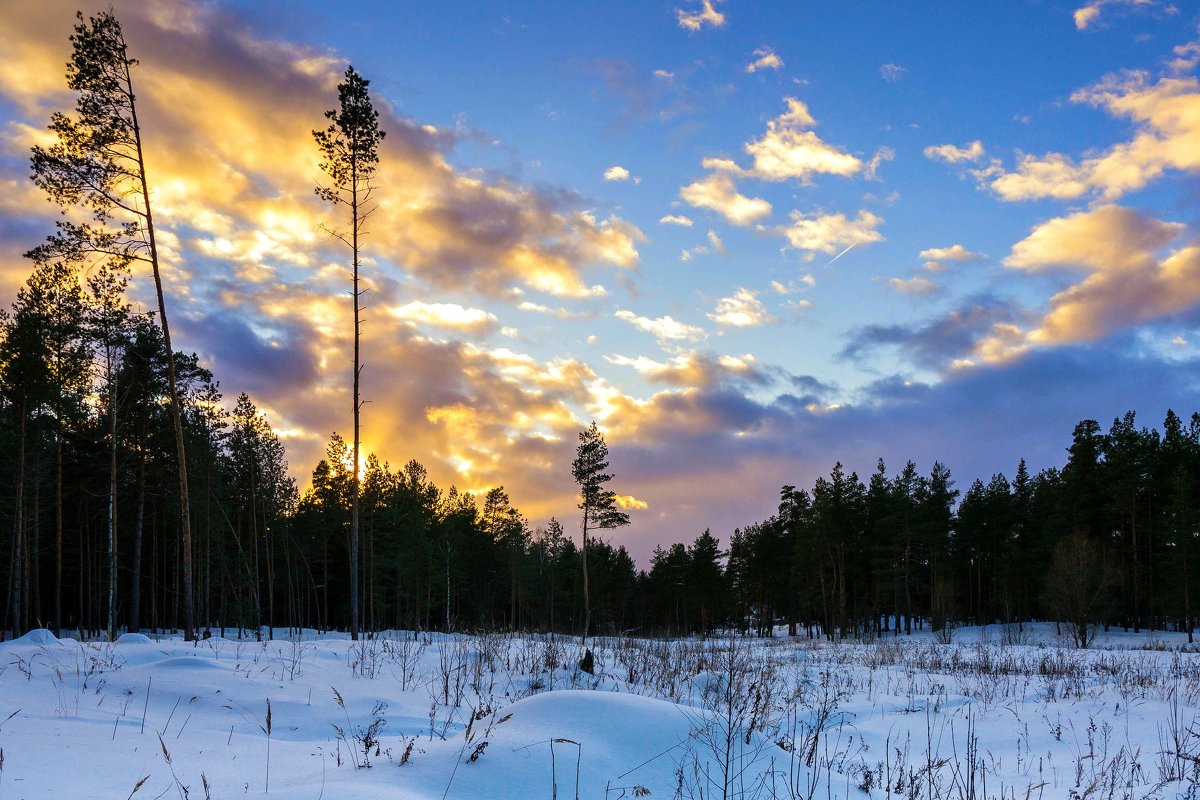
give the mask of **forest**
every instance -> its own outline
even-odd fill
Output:
[[[360,462],[359,323],[360,226],[370,217],[379,130],[365,80],[349,67],[327,129],[313,132],[326,178],[316,193],[347,220],[329,232],[348,246],[353,283],[354,379],[352,436],[334,435],[302,492],[290,470],[282,442],[248,395],[226,398],[201,358],[172,346],[132,76],[136,64],[110,11],[77,23],[66,83],[77,96],[75,113],[54,113],[48,129],[55,143],[32,150],[32,180],[64,212],[52,235],[27,253],[33,269],[0,323],[0,544],[5,623],[13,636],[39,626],[95,633],[146,629],[260,636],[279,627],[362,630],[540,630],[655,635],[706,634],[721,628],[833,638],[910,632],[927,626],[949,638],[957,625],[1059,619],[1084,646],[1094,625],[1193,631],[1191,592],[1200,540],[1200,418],[1168,412],[1160,430],[1140,426],[1132,410],[1103,425],[1084,419],[1072,431],[1064,465],[1031,475],[1022,461],[1013,472],[963,483],[937,462],[925,474],[911,461],[893,472],[883,462],[865,479],[837,464],[808,489],[783,484],[775,513],[734,531],[680,531],[681,542],[657,548],[646,570],[604,532],[628,521],[612,508],[602,448],[588,485],[578,470],[586,446],[605,445],[596,427],[584,431],[574,472],[582,503],[533,528],[501,485],[479,496],[435,484],[417,459],[397,468],[368,455],[362,476],[350,466]],[[158,311],[142,312],[125,292],[135,269],[154,275]],[[583,547],[572,537],[582,521]]]

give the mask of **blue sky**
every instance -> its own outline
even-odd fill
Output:
[[[395,465],[416,457],[440,483],[479,492],[503,483],[534,524],[574,517],[569,465],[576,431],[595,418],[608,433],[619,490],[635,523],[614,537],[643,559],[656,542],[692,538],[708,526],[726,542],[733,527],[770,514],[779,485],[805,484],[840,460],[859,471],[944,460],[962,485],[1028,459],[1034,469],[1061,464],[1073,422],[1139,410],[1143,425],[1157,425],[1168,407],[1193,412],[1200,276],[1196,175],[1200,168],[1200,12],[1195,3],[1119,0],[1066,3],[465,3],[155,2],[116,4],[138,67],[156,202],[165,225],[181,347],[202,353],[230,397],[247,390],[286,438],[293,469],[303,482],[332,431],[349,429],[346,256],[318,227],[331,215],[310,192],[319,175],[312,137],[347,61],[370,80],[386,131],[378,211],[367,239],[366,444]],[[25,179],[25,155],[52,111],[70,104],[61,80],[74,6],[55,1],[17,8],[13,36],[0,45],[0,120],[7,132],[0,177],[11,189],[0,205],[0,290],[10,299],[29,268],[19,256],[49,230],[52,216]]]

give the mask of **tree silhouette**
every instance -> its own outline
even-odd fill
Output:
[[[591,612],[587,563],[588,530],[611,529],[629,524],[629,515],[618,508],[615,492],[607,488],[607,483],[614,477],[604,471],[608,468],[608,448],[603,435],[593,420],[590,426],[579,434],[580,443],[572,467],[572,473],[580,491],[579,508],[582,512],[582,556],[584,615],[582,643],[586,644],[590,626]]]
[[[339,108],[324,113],[330,124],[324,131],[312,131],[322,157],[321,167],[330,180],[330,184],[316,187],[316,194],[328,203],[347,207],[350,213],[350,231],[327,228],[331,235],[350,247],[352,256],[353,346],[353,423],[350,538],[350,570],[351,638],[357,640],[359,632],[359,509],[361,492],[358,471],[360,443],[360,386],[361,372],[360,349],[360,302],[362,293],[359,288],[360,242],[364,224],[376,208],[371,202],[373,187],[372,180],[378,164],[378,146],[386,134],[378,128],[378,114],[372,106],[368,91],[369,82],[348,65],[343,83],[338,86]]]
[[[34,146],[32,158],[32,180],[49,195],[50,200],[63,208],[64,219],[57,221],[55,233],[27,255],[38,263],[60,260],[75,266],[103,262],[121,270],[136,262],[148,265],[153,275],[165,348],[179,475],[184,629],[188,640],[195,637],[192,542],[186,454],[179,397],[148,182],[131,70],[138,62],[130,57],[119,20],[108,10],[86,20],[80,12],[71,39],[73,50],[66,74],[68,87],[77,94],[74,116],[55,112],[48,127],[58,140],[48,147]],[[67,208],[81,208],[90,214],[91,220],[77,223],[66,218]]]

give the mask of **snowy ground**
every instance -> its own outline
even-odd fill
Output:
[[[788,639],[695,641],[597,640],[595,676],[577,671],[578,645],[570,639],[533,636],[450,636],[402,633],[354,644],[342,637],[313,635],[265,642],[213,638],[198,644],[127,634],[114,643],[82,643],[38,630],[0,648],[0,798],[227,798],[264,795],[309,800],[356,798],[733,798],[1197,797],[1200,778],[1200,659],[1176,634],[1103,634],[1092,651],[1064,648],[1049,625],[1018,632],[991,628],[958,630],[951,645],[921,635],[842,645]]]

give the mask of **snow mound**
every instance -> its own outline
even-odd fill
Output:
[[[60,640],[49,630],[42,628],[37,628],[16,639],[12,640],[12,644],[33,645],[53,645],[60,644]]]
[[[147,635],[139,633],[124,633],[117,638],[116,643],[124,645],[134,645],[151,644],[154,642]]]
[[[509,800],[554,796],[552,781],[557,783],[559,796],[573,796],[578,773],[579,797],[633,796],[636,786],[651,790],[651,797],[673,796],[679,784],[679,769],[692,776],[696,762],[713,767],[717,755],[710,746],[709,717],[702,711],[643,696],[605,692],[564,690],[529,697],[474,723],[471,740],[464,746],[462,736],[447,742],[450,752],[438,753],[459,760],[458,766],[436,758],[415,766],[422,771],[429,796],[441,796],[451,769],[455,772],[449,796]],[[755,736],[746,750],[747,785],[758,772],[768,771],[777,747]]]

